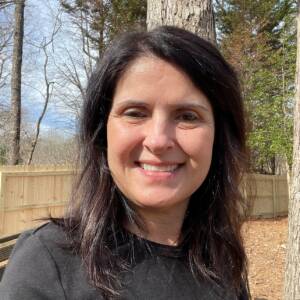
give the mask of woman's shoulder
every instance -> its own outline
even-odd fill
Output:
[[[66,239],[66,235],[62,227],[58,225],[51,221],[50,221],[43,224],[38,227],[27,230],[21,233],[20,238],[19,236],[18,242],[20,242],[20,240],[24,240],[32,238],[34,239],[36,238],[44,240],[46,242],[51,242],[58,239],[62,241]]]
[[[12,252],[10,259],[10,261],[12,257],[15,261],[15,258],[20,256],[27,260],[31,258],[34,259],[35,255],[47,257],[48,256],[53,259],[57,257],[52,254],[55,252],[63,254],[68,252],[63,250],[67,248],[68,242],[67,236],[62,227],[57,225],[52,222],[48,222],[36,228],[25,231],[21,234],[16,243]],[[34,264],[34,260],[30,263]]]
[[[67,236],[62,227],[51,222],[34,229],[23,232],[17,242],[12,253],[0,284],[0,293],[6,300],[49,299],[92,299],[99,295],[97,291],[89,285],[85,273],[80,256],[71,251]]]
[[[62,227],[58,225],[51,221],[44,224],[36,228],[25,231],[21,234],[16,244],[15,248],[16,248],[25,242],[29,242],[33,240],[37,240],[41,243],[48,248],[60,248],[61,245],[65,244],[65,245],[69,244],[68,241],[67,236]],[[29,245],[31,244],[30,242]]]
[[[58,251],[58,246],[57,241],[63,242],[64,238],[64,233],[58,226],[52,223],[47,223],[35,229],[28,230],[22,233],[18,239],[10,257],[1,282],[0,289],[4,299],[32,299],[40,294],[51,299],[55,297],[60,299],[64,299],[64,291],[59,276],[59,272],[56,259],[53,254]],[[46,288],[48,286],[51,288]]]

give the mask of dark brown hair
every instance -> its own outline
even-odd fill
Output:
[[[81,256],[86,267],[91,282],[100,289],[107,298],[117,295],[120,285],[117,273],[126,266],[114,256],[112,248],[117,247],[116,233],[121,230],[124,218],[139,220],[112,180],[107,163],[107,149],[106,126],[116,85],[121,75],[131,63],[139,57],[151,54],[172,64],[183,70],[200,90],[207,96],[213,108],[216,129],[211,167],[205,181],[191,197],[181,233],[181,241],[186,250],[186,257],[192,271],[198,278],[223,284],[239,293],[242,285],[246,282],[246,257],[240,233],[241,225],[240,205],[242,198],[238,188],[246,159],[244,110],[238,80],[235,73],[213,45],[192,33],[175,27],[162,26],[152,31],[129,33],[119,38],[106,52],[89,80],[82,113],[80,133],[80,179],[74,190],[69,212],[63,221],[63,225],[74,242],[73,247]]]

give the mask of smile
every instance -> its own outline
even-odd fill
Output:
[[[154,165],[143,163],[142,164],[141,162],[140,167],[146,171],[159,172],[172,172],[179,168],[179,164],[161,165]]]

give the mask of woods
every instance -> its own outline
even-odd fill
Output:
[[[298,0],[297,29],[297,54],[296,75],[295,82],[296,88],[294,112],[294,133],[293,156],[292,181],[290,191],[289,214],[289,225],[288,233],[289,231],[288,241],[285,280],[285,287],[284,296],[286,300],[291,299],[300,299],[300,85],[299,87],[300,81],[300,1]]]
[[[251,150],[251,169],[255,172],[269,174],[280,174],[286,163],[291,167],[292,159],[292,138],[294,85],[296,42],[296,32],[295,19],[296,13],[294,1],[275,1],[226,1],[216,6],[216,15],[220,30],[220,49],[235,68],[239,74],[242,85],[243,94],[248,115],[250,131],[248,140],[248,144]]]
[[[300,140],[299,35],[299,1],[291,0],[259,0],[173,1],[136,0],[84,1],[63,0],[59,1],[46,1],[44,5],[50,25],[40,29],[33,35],[34,30],[25,30],[31,24],[30,15],[35,8],[32,0],[18,0],[14,1],[2,1],[0,5],[0,13],[2,17],[0,41],[0,164],[68,163],[73,162],[76,151],[77,122],[85,95],[85,85],[96,63],[112,40],[125,31],[153,29],[156,25],[173,25],[185,28],[216,44],[227,60],[232,64],[240,79],[249,126],[248,142],[251,160],[250,171],[265,174],[283,174],[291,172],[290,204],[289,213],[289,233],[285,285],[285,300],[295,300],[300,298],[300,156]]]
[[[43,131],[43,126],[54,130],[58,137],[66,131],[71,146],[76,130],[76,125],[85,91],[85,84],[96,62],[101,56],[106,47],[113,39],[124,31],[149,29],[156,25],[165,24],[182,26],[217,44],[220,50],[239,74],[248,115],[249,132],[248,143],[251,153],[251,171],[265,174],[283,174],[292,168],[293,114],[295,86],[294,81],[296,54],[296,4],[294,0],[243,1],[239,0],[207,1],[147,1],[143,0],[119,1],[79,1],[63,0],[47,2],[45,7],[49,18],[49,25],[47,30],[40,31],[36,42],[30,42],[30,33],[26,34],[25,49],[37,53],[36,59],[25,52],[23,59],[23,66],[30,69],[30,65],[37,65],[24,77],[22,86],[27,99],[23,104],[22,123],[20,134],[21,140],[20,163],[44,163],[35,159],[34,152],[39,151],[38,140],[47,136]],[[6,89],[13,72],[8,68],[12,58],[12,35],[5,26],[14,20],[13,11],[15,7],[12,1],[7,1],[0,9],[3,16],[7,15],[7,21],[2,26],[1,68],[2,72],[0,89],[2,93],[0,109],[2,114],[6,116],[10,106],[9,97],[16,97]],[[43,69],[45,53],[42,45],[50,41],[47,52],[47,77],[51,87],[51,99],[44,115],[44,120],[37,127],[38,119],[42,112],[47,94],[47,85]],[[8,130],[15,133],[15,137],[9,140],[16,141],[18,129],[4,124],[1,133],[5,142],[1,143],[2,162],[8,162],[10,158],[6,144]],[[36,112],[27,119],[28,107],[35,107]],[[33,2],[28,1],[25,12],[31,13]],[[12,120],[18,125],[17,113],[12,111]],[[52,41],[50,37],[55,25],[57,32]],[[50,125],[45,125],[48,119],[58,118],[57,122],[49,120]],[[15,141],[14,148],[17,154],[18,145]],[[36,140],[38,127],[41,133]],[[38,78],[35,84],[30,78]]]

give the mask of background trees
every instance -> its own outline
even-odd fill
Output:
[[[292,181],[290,192],[289,213],[288,242],[286,263],[285,282],[285,289],[284,294],[285,300],[295,300],[300,299],[300,0],[298,0],[297,29],[297,56],[296,89],[295,99],[294,120],[294,133],[293,156]]]
[[[96,60],[101,56],[107,45],[114,37],[122,32],[145,28],[146,14],[146,1],[140,0],[112,0],[108,1],[98,0],[97,1],[91,0],[81,1],[61,0],[61,5],[70,16],[73,22],[77,27],[82,39],[82,51],[89,57]]]
[[[9,155],[16,152],[9,150],[7,137],[10,132],[14,132],[14,149],[18,149],[19,140],[21,139],[21,151],[17,150],[18,157],[9,163],[28,163],[32,162],[49,163],[50,159],[45,155],[40,155],[39,151],[44,151],[45,147],[38,147],[40,132],[42,140],[48,139],[47,129],[52,132],[49,144],[54,145],[51,141],[55,138],[64,144],[70,142],[70,146],[75,153],[73,137],[76,133],[76,122],[85,93],[85,84],[96,62],[101,56],[106,47],[114,37],[124,31],[145,28],[146,24],[146,0],[96,1],[67,1],[47,0],[39,4],[33,0],[26,0],[24,54],[23,65],[24,73],[22,86],[23,90],[22,125],[21,121],[21,108],[20,103],[21,95],[20,84],[18,106],[14,105],[17,101],[8,101],[11,94],[15,100],[12,92],[8,91],[7,82],[14,77],[15,72],[8,67],[12,62],[12,50],[10,30],[11,26],[8,21],[17,19],[12,12],[20,1],[6,1],[0,3],[1,20],[5,9],[8,11],[8,18],[4,23],[0,23],[1,29],[0,38],[0,113],[3,117],[0,123],[0,149],[1,163],[8,163]],[[40,9],[42,21],[30,19],[34,9]],[[55,29],[55,23],[62,24],[55,34],[55,39],[51,37],[51,31]],[[10,127],[6,124],[11,120],[16,120]],[[18,110],[9,109],[9,102]],[[57,161],[62,163],[63,159],[56,155]],[[40,24],[32,29],[28,28],[36,23]],[[49,126],[44,123],[48,117]],[[61,157],[66,158],[62,150]],[[18,60],[20,69],[22,61]],[[29,110],[28,118],[24,117]],[[56,147],[57,151],[64,147]],[[56,129],[57,133],[53,134]]]
[[[264,1],[252,0],[226,0],[224,1],[216,1],[216,13],[218,29],[220,33],[218,38],[221,50],[225,56],[235,68],[239,74],[242,85],[243,93],[251,127],[248,142],[251,149],[252,170],[256,172],[273,174],[281,172],[282,165],[286,160],[291,167],[292,157],[293,96],[294,92],[295,55],[296,51],[295,1],[268,0]]]
[[[63,97],[63,102],[67,104],[77,116],[81,106],[81,102],[84,97],[86,80],[89,76],[96,61],[101,57],[107,46],[115,36],[123,32],[132,30],[145,29],[146,25],[146,0],[112,0],[108,1],[98,0],[75,1],[71,0],[61,0],[60,4],[72,25],[74,26],[72,32],[73,36],[72,39],[78,47],[79,51],[65,47],[64,52],[68,59],[63,64],[58,60],[57,64],[62,83],[62,87],[68,85],[73,92],[69,95],[65,92]]]
[[[285,170],[287,161],[291,167],[292,157],[293,96],[295,87],[294,80],[296,49],[296,28],[295,23],[296,5],[295,0],[237,0],[207,1],[175,1],[117,0],[103,1],[48,0],[41,6],[53,23],[58,16],[61,26],[54,40],[47,48],[48,64],[48,80],[51,86],[51,98],[40,127],[42,138],[45,128],[55,128],[59,131],[69,130],[68,136],[76,134],[76,123],[84,96],[86,82],[96,62],[101,56],[105,48],[115,36],[124,31],[146,28],[146,9],[148,13],[148,28],[162,24],[170,24],[183,26],[214,42],[215,36],[213,9],[215,9],[218,46],[239,73],[251,127],[249,138],[252,161],[252,170],[256,172],[274,174]],[[28,110],[28,101],[39,103],[34,110],[40,111],[28,114],[29,120],[25,118],[22,127],[26,128],[21,143],[21,161],[29,162],[29,148],[26,144],[33,144],[34,140],[36,123],[41,112],[46,94],[46,87],[43,72],[44,54],[42,45],[48,40],[53,26],[48,25],[38,31],[25,32],[25,64],[26,74],[23,85],[26,95],[24,99],[24,111]],[[7,26],[1,22],[2,29],[0,36],[0,110],[6,115],[10,94],[6,91],[6,97],[2,96],[10,79],[11,71],[8,67],[11,62],[12,48],[11,27],[9,23],[13,17],[11,13],[11,19],[7,18]],[[26,10],[29,16],[34,8],[33,0],[26,0]],[[3,163],[7,158],[7,144],[2,143]],[[25,30],[31,23],[30,17],[25,16]],[[5,121],[5,126],[0,129],[6,138],[8,129]],[[14,1],[6,1],[5,6],[14,8]],[[35,47],[34,54],[28,52],[28,45]]]

